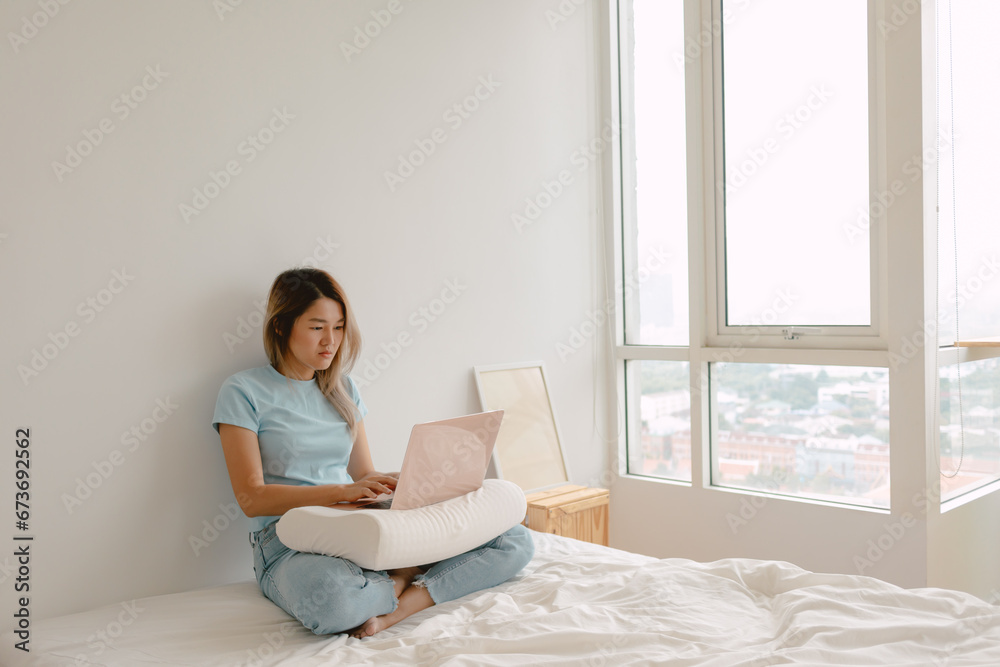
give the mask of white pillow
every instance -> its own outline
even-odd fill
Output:
[[[509,480],[486,479],[481,488],[459,497],[421,508],[408,510],[341,510],[324,506],[307,506],[288,510],[277,523],[276,532],[282,543],[295,550],[346,558],[366,569],[385,570],[434,563],[468,551],[489,541],[524,520],[527,507],[523,490]]]

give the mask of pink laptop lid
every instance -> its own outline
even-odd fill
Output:
[[[392,503],[392,510],[413,509],[457,497],[481,488],[503,416],[503,410],[495,410],[445,420],[415,425],[412,429]]]

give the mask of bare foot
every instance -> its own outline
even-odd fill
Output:
[[[383,616],[377,616],[369,619],[359,627],[350,631],[350,636],[358,639],[373,635],[388,626],[384,626],[382,622]]]
[[[425,587],[421,586],[408,586],[399,598],[399,603],[396,610],[390,613],[368,619],[365,623],[349,632],[351,636],[360,639],[374,634],[391,626],[404,619],[410,615],[433,605],[433,600]]]

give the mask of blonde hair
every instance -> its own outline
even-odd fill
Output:
[[[348,300],[341,286],[329,273],[317,268],[304,267],[288,270],[278,275],[271,287],[268,299],[263,336],[265,351],[273,367],[284,375],[288,365],[289,339],[295,320],[316,301],[324,297],[329,298],[340,304],[344,318],[344,336],[328,369],[315,371],[316,382],[322,392],[348,425],[353,443],[360,414],[348,389],[347,376],[360,355],[361,335]]]

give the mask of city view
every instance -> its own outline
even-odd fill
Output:
[[[889,507],[889,400],[888,370],[883,368],[729,363],[712,364],[711,378],[717,427],[712,436],[712,484],[877,507]],[[963,428],[958,419],[958,397],[955,365],[942,368],[941,403],[941,446],[942,494],[945,499],[1000,477],[1000,411],[996,410],[999,361],[989,360],[962,365],[962,413],[964,425],[964,454],[961,450]],[[631,372],[638,371],[640,387],[641,451],[630,451],[630,472],[679,480],[691,480],[690,394],[687,363],[645,361],[632,364]]]

